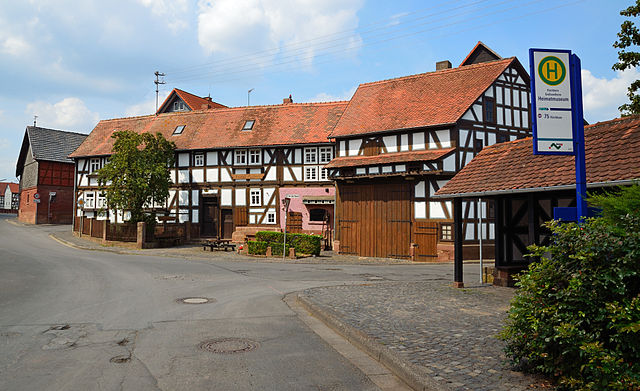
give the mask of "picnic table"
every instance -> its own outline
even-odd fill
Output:
[[[202,243],[204,252],[208,246],[212,252],[214,249],[219,250],[223,249],[227,252],[230,248],[233,252],[235,249],[235,244],[231,243],[231,239],[212,238],[210,239],[204,239]]]

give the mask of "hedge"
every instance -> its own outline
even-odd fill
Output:
[[[314,235],[293,233],[287,233],[286,238],[288,248],[290,246],[294,248],[297,254],[320,255],[322,237],[318,235]],[[272,253],[275,254],[278,250],[281,254],[284,233],[280,232],[268,231],[261,231],[256,233],[256,240],[267,242],[272,248]],[[276,247],[280,243],[280,248],[276,251]]]
[[[248,241],[247,245],[248,247],[248,253],[254,255],[264,255],[266,254],[266,250],[269,245],[267,242],[263,241]]]

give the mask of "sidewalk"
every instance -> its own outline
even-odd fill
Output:
[[[311,312],[349,340],[379,360],[415,389],[422,390],[523,390],[551,388],[543,379],[512,371],[504,364],[503,343],[494,336],[500,331],[514,289],[489,286],[478,286],[465,289],[452,288],[448,282],[438,281],[423,282],[383,283],[316,288],[305,290],[298,297],[299,302]]]

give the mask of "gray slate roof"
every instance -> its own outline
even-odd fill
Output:
[[[34,159],[69,163],[73,163],[73,159],[67,158],[84,140],[89,135],[77,133],[31,126],[27,126],[27,132]]]

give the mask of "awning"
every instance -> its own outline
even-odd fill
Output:
[[[394,163],[424,162],[436,160],[441,158],[455,150],[455,148],[445,148],[443,149],[427,150],[386,153],[373,156],[361,156],[341,157],[335,158],[323,168],[334,168],[357,167]]]
[[[315,205],[322,204],[334,204],[335,202],[335,197],[333,196],[327,195],[324,195],[320,196],[303,196],[302,200],[303,204],[311,204]]]

